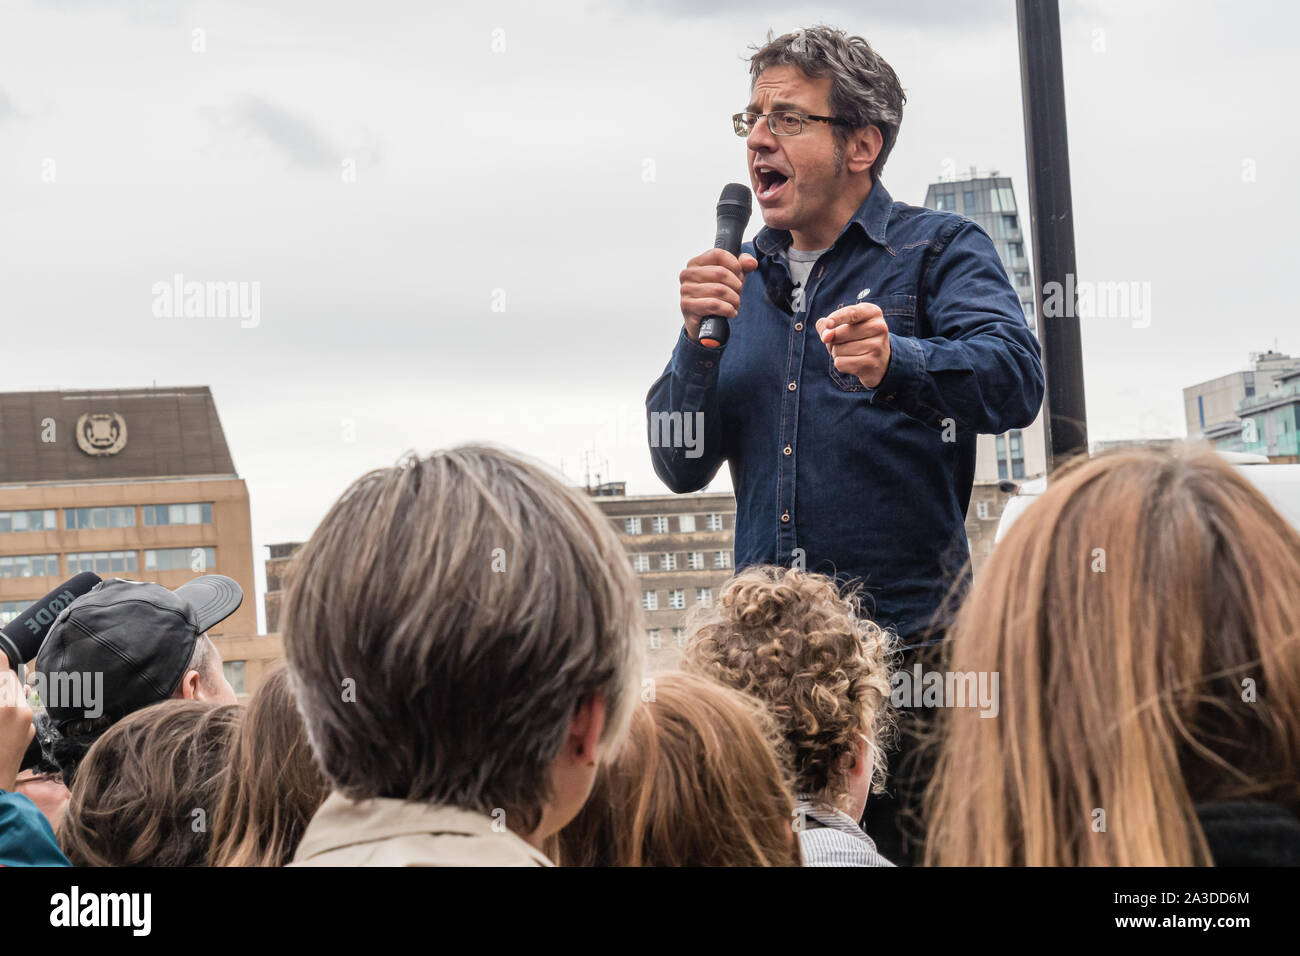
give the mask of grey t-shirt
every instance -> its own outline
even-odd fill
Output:
[[[812,251],[803,251],[795,249],[791,246],[786,248],[784,253],[794,285],[794,290],[792,294],[792,308],[797,313],[804,312],[804,297],[808,279],[818,259],[827,249]]]

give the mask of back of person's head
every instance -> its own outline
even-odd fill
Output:
[[[69,860],[76,866],[201,866],[208,860],[210,827],[228,767],[229,752],[243,709],[237,705],[220,705],[199,701],[170,700],[141,709],[118,721],[94,743],[79,770],[59,830],[59,840]]]
[[[222,670],[220,654],[212,640],[204,633],[196,638],[191,655],[179,680],[165,699],[184,699],[233,704],[235,699]],[[66,720],[56,729],[50,729],[47,747],[50,761],[60,770],[66,786],[72,787],[79,766],[95,742],[120,719],[120,712],[109,712],[96,717]],[[106,694],[112,695],[114,688],[105,688]]]
[[[998,674],[1001,691],[998,715],[992,720],[961,706],[945,710],[938,735],[939,761],[927,798],[928,862],[942,864],[1115,865],[1184,865],[1212,863],[1195,805],[1238,800],[1268,801],[1300,810],[1300,538],[1254,486],[1212,452],[1182,447],[1171,451],[1131,450],[1078,461],[1053,476],[1045,494],[1022,514],[982,570],[950,633],[949,672]]]
[[[795,831],[794,803],[788,770],[777,752],[779,732],[772,718],[757,700],[702,676],[669,672],[655,677],[649,700],[636,708],[628,738],[616,758],[600,770],[590,800],[558,837],[554,851],[558,862],[567,866],[800,866],[801,858]]]
[[[499,807],[512,831],[543,836],[569,820],[590,788],[595,762],[580,788],[558,784],[552,766],[567,747],[575,712],[601,706],[604,728],[592,745],[602,756],[623,736],[635,703],[642,662],[636,585],[612,523],[582,494],[535,464],[491,447],[464,446],[368,473],[348,488],[295,558],[283,605],[282,631],[292,683],[317,761],[334,789],[351,798],[397,798],[490,813]]]
[[[212,835],[212,865],[217,866],[283,866],[289,862],[310,820],[327,795],[329,788],[314,762],[303,724],[290,689],[287,671],[281,667],[266,677],[251,699],[232,747],[224,789],[216,812]]]
[[[861,614],[853,597],[842,595],[833,580],[823,575],[778,567],[754,567],[737,574],[725,587],[716,606],[693,623],[682,666],[758,698],[775,717],[783,735],[781,752],[794,771],[797,791],[836,806],[856,817],[869,787],[883,788],[885,769],[883,753],[891,732],[889,661],[892,655],[891,636]]]

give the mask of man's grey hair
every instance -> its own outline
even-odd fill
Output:
[[[295,557],[282,608],[282,634],[292,687],[316,759],[333,788],[354,799],[388,797],[492,813],[503,809],[512,830],[534,831],[550,798],[550,763],[560,754],[577,708],[586,700],[602,694],[607,712],[603,740],[610,749],[624,737],[636,704],[643,658],[637,585],[611,521],[584,495],[533,463],[488,446],[464,446],[370,472],[346,490]]]
[[[828,106],[831,115],[847,120],[855,130],[874,124],[881,132],[882,147],[870,171],[873,181],[878,180],[898,135],[906,97],[894,69],[862,38],[830,26],[818,25],[776,37],[769,31],[765,46],[750,46],[756,51],[750,60],[751,90],[763,71],[778,65],[793,65],[812,78],[831,77]],[[848,142],[850,128],[837,125],[832,127],[836,144],[836,169],[841,168],[843,146]]]
[[[190,660],[181,678],[182,683],[185,675],[192,671],[197,671],[205,688],[212,689],[216,685],[215,672],[217,651],[214,643],[206,633],[199,635]]]

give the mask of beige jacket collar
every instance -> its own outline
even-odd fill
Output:
[[[547,857],[516,834],[482,813],[450,806],[437,806],[382,797],[358,801],[333,792],[324,802],[306,829],[292,865],[347,866],[420,866],[554,866]]]

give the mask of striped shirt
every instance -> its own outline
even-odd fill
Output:
[[[814,801],[810,796],[800,794],[796,806],[796,812],[802,824],[799,835],[804,867],[891,867],[895,865],[880,855],[873,841],[850,816],[821,802]]]

